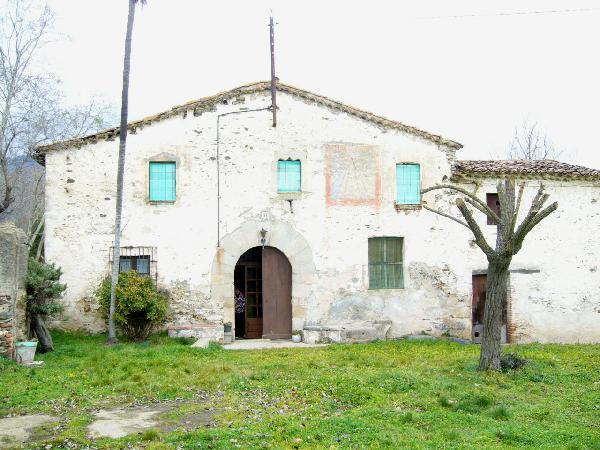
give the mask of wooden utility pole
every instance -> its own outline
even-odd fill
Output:
[[[276,127],[277,123],[276,116],[277,105],[276,104],[276,82],[277,80],[275,74],[275,63],[274,24],[273,17],[271,14],[269,26],[270,30],[270,43],[271,65],[271,91],[272,103],[271,107],[273,116],[273,127]]]

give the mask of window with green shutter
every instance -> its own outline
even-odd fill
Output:
[[[404,288],[403,269],[403,238],[399,237],[378,237],[376,238],[369,238],[368,243],[369,279],[369,289],[393,289]]]
[[[286,193],[287,192],[301,192],[301,162],[298,160],[278,160],[278,192]]]
[[[397,190],[396,201],[398,204],[417,205],[421,204],[421,189],[420,164],[396,164],[396,184]]]
[[[150,162],[149,169],[149,200],[152,202],[174,202],[176,198],[176,162]]]

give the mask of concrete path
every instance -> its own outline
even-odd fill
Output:
[[[163,417],[164,413],[174,412],[187,403],[165,403],[144,407],[120,408],[101,410],[94,414],[95,419],[88,427],[88,438],[118,438],[151,429],[155,429],[162,432],[169,432],[179,428],[191,430],[201,426],[207,426],[211,423],[214,412],[209,410],[204,410],[186,413],[176,419],[170,419]]]
[[[289,348],[301,348],[322,347],[328,344],[317,344],[295,343],[290,340],[280,340],[258,339],[249,339],[245,340],[241,340],[238,340],[231,344],[227,344],[223,345],[223,348],[229,350],[251,350],[266,349]]]
[[[11,447],[28,442],[33,430],[48,423],[60,421],[57,417],[55,417],[44,415],[26,415],[24,416],[17,416],[0,419],[0,448],[4,448]]]
[[[88,427],[88,435],[92,438],[108,437],[113,438],[119,438],[131,434],[140,432],[157,426],[158,422],[155,417],[168,409],[159,405],[154,407],[101,410],[95,414],[95,419]]]

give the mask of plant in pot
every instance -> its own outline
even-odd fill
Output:
[[[227,322],[223,324],[224,328],[224,332],[223,341],[225,344],[232,343],[234,340],[232,330],[232,324],[231,322]]]
[[[294,330],[292,334],[292,341],[295,343],[300,343],[302,340],[302,331],[300,330]]]
[[[62,274],[61,269],[52,264],[48,264],[41,262],[34,258],[30,258],[28,264],[28,269],[25,281],[27,297],[26,313],[30,326],[30,335],[35,335],[39,341],[41,353],[49,352],[54,350],[53,341],[45,322],[47,318],[55,315],[61,312],[63,308],[58,301],[65,290],[67,286],[59,281]],[[35,354],[37,341],[29,341],[31,344],[21,343],[17,343],[17,354],[19,354],[19,349],[33,359],[33,355],[30,355],[32,346]]]

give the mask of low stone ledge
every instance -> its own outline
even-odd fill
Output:
[[[223,343],[224,337],[224,329],[222,324],[211,324],[194,323],[190,324],[174,324],[167,326],[168,336],[172,338],[186,338],[207,339],[212,342],[216,342]]]
[[[391,327],[391,321],[385,320],[383,321],[361,322],[337,324],[317,324],[305,325],[303,329],[303,341],[308,344],[329,343],[361,343],[387,339],[387,334]]]

